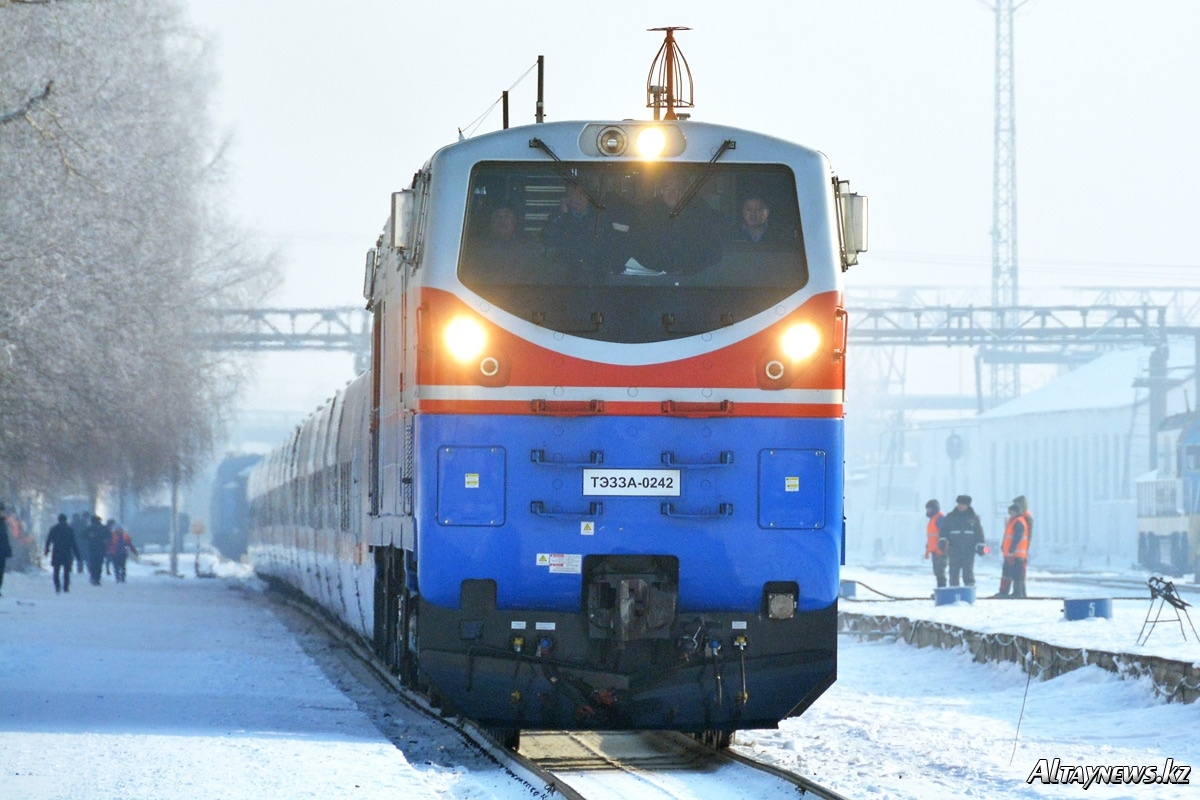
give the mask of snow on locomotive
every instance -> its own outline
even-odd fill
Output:
[[[771,727],[808,707],[836,678],[836,604],[843,544],[843,410],[846,322],[841,275],[865,247],[865,198],[850,194],[820,152],[751,131],[678,119],[668,95],[664,120],[555,122],[508,129],[444,146],[393,199],[391,219],[367,263],[365,293],[374,321],[372,367],[316,414],[251,474],[252,557],[260,573],[293,584],[368,638],[405,681],[515,743],[521,729],[671,729],[696,733],[723,745],[735,729]]]

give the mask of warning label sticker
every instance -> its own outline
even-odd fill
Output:
[[[582,521],[580,533],[586,536],[594,535],[595,531],[595,525],[594,521]]]
[[[798,492],[800,489],[800,478],[797,476],[785,476],[785,492]]]
[[[479,474],[477,473],[465,473],[465,488],[472,489],[476,489],[480,487]]]
[[[540,567],[548,567],[550,573],[580,574],[582,566],[582,554],[556,554],[538,553],[536,563]]]

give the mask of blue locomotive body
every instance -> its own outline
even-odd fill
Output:
[[[624,122],[560,122],[499,132],[446,147],[395,197],[389,226],[368,259],[365,296],[374,315],[373,366],[255,469],[249,480],[253,522],[250,555],[260,573],[293,584],[363,634],[407,683],[512,739],[522,729],[640,728],[712,733],[720,744],[737,728],[769,727],[809,706],[836,678],[836,602],[843,543],[843,403],[846,324],[840,274],[864,248],[864,200],[848,193],[819,152],[743,130],[691,122]],[[661,154],[636,156],[621,149],[650,130],[665,145]]]
[[[825,607],[836,600],[842,535],[841,420],[753,419],[690,420],[629,417],[515,421],[499,417],[443,415],[417,421],[417,460],[436,466],[436,479],[423,483],[417,499],[418,549],[428,570],[420,588],[424,601],[457,608],[463,579],[496,579],[498,608],[575,612],[580,606],[579,571],[567,566],[595,553],[668,553],[680,559],[679,610],[693,613],[713,609],[759,613],[763,584],[783,577],[805,585],[798,601],[802,612]],[[675,495],[617,496],[585,495],[584,472],[593,466],[620,468],[661,468],[668,463],[679,473],[681,502]],[[788,474],[800,478],[795,492],[785,491]],[[475,475],[468,489],[465,475]]]

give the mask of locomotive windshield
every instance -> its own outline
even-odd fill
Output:
[[[708,332],[752,316],[804,287],[807,275],[793,172],[775,165],[626,163],[595,164],[491,162],[477,165],[473,171],[458,272],[463,284],[499,307],[539,325],[563,333],[611,342],[654,342]]]

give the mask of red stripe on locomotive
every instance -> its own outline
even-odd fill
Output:
[[[419,327],[417,383],[428,386],[474,386],[478,385],[600,387],[747,389],[763,388],[758,374],[762,358],[776,347],[785,329],[801,321],[816,327],[822,338],[822,349],[799,370],[795,379],[782,388],[793,390],[843,390],[845,377],[844,347],[845,317],[840,313],[838,292],[821,293],[766,328],[732,345],[687,358],[644,365],[620,365],[578,358],[544,348],[503,329],[475,312],[457,296],[443,290],[428,288],[422,289],[422,323]],[[480,378],[476,363],[461,364],[444,352],[439,333],[450,320],[468,314],[486,329],[489,344],[487,350],[505,361],[504,381],[489,384]],[[461,411],[467,413],[499,413],[530,413],[530,404],[521,401],[425,400],[420,403],[421,410],[435,412]],[[767,392],[760,403],[739,403],[738,417],[758,406],[753,413],[786,416],[841,416],[841,404],[800,404],[785,413]],[[658,403],[620,401],[608,404],[607,413],[662,413]],[[818,413],[797,413],[805,407]]]

